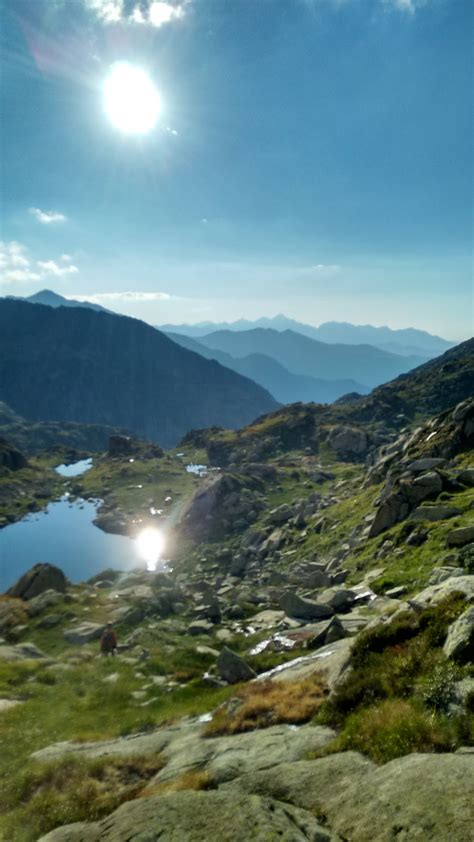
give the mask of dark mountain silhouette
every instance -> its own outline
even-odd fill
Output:
[[[248,331],[219,331],[199,338],[199,342],[214,350],[220,350],[239,358],[254,354],[263,354],[273,358],[293,374],[309,376],[326,380],[354,380],[371,389],[424,362],[425,358],[395,355],[369,345],[328,344],[311,339],[293,331],[287,330],[281,332],[269,329],[256,329]]]
[[[257,353],[240,358],[235,358],[225,352],[209,348],[197,339],[173,333],[166,334],[175,342],[210,359],[215,359],[223,365],[241,374],[250,378],[265,388],[281,403],[293,403],[299,401],[307,402],[330,403],[349,392],[356,392],[365,394],[370,390],[366,386],[353,380],[325,380],[303,375],[293,374],[289,371],[276,360],[266,355]]]
[[[68,299],[51,290],[45,289],[26,297],[8,296],[9,300],[20,300],[35,304],[40,304],[56,308],[59,307],[79,307],[104,312],[112,312],[97,304],[91,302],[72,299]]]
[[[258,385],[213,361],[207,360],[179,346],[154,328],[139,320],[84,308],[52,307],[5,299],[0,302],[0,398],[27,420],[71,421],[118,426],[171,447],[191,428],[221,425],[233,428],[247,423],[260,414],[274,409],[277,405],[272,396]]]

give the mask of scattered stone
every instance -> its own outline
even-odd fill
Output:
[[[204,620],[195,620],[188,626],[187,633],[193,636],[195,635],[208,634],[212,633],[214,626],[211,622]]]
[[[230,650],[228,647],[224,646],[220,653],[216,663],[217,672],[221,678],[231,684],[237,683],[243,681],[248,681],[256,677],[256,673],[240,656]]]
[[[62,615],[56,614],[49,614],[40,619],[38,623],[38,628],[50,629],[60,624],[62,620]]]
[[[413,473],[432,471],[433,469],[442,468],[447,464],[447,459],[439,457],[428,457],[420,459],[414,461],[407,466],[407,470]]]
[[[467,486],[472,487],[474,486],[474,468],[467,468],[460,472],[457,477],[458,481]]]

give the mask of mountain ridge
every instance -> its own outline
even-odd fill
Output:
[[[95,312],[89,308],[57,308],[6,299],[0,302],[0,367],[1,399],[28,420],[69,421],[122,427],[171,447],[191,426],[212,426],[217,424],[234,427],[278,405],[271,395],[247,378],[181,347],[151,326],[136,319],[105,312]]]

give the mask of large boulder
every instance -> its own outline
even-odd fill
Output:
[[[46,563],[38,563],[25,573],[6,593],[10,596],[20,598],[24,600],[29,600],[48,590],[52,590],[65,592],[68,585],[68,581],[62,570],[52,564]]]
[[[449,532],[447,536],[446,542],[449,547],[462,547],[474,541],[474,523],[464,527],[454,529]]]
[[[410,605],[423,608],[437,604],[453,593],[456,592],[464,594],[467,603],[474,601],[474,576],[470,575],[453,576],[437,584],[429,586],[409,600]]]
[[[326,826],[340,838],[358,842],[391,842],[395,839],[425,842],[443,842],[449,840],[468,840],[472,838],[472,754],[410,754],[378,767],[354,752],[345,752],[312,761],[288,763],[263,771],[249,774],[228,785],[228,789],[263,795],[291,803],[326,818]]]
[[[366,454],[368,447],[368,440],[365,431],[355,428],[341,425],[333,428],[330,433],[328,440],[330,447],[335,451],[337,455],[343,457],[354,456],[359,457]]]
[[[224,646],[220,653],[216,663],[218,673],[221,678],[231,684],[237,683],[243,681],[248,681],[256,677],[256,672],[238,655],[228,648]]]
[[[136,842],[153,842],[158,839],[162,842],[209,842],[213,840],[222,840],[226,842],[268,842],[273,839],[281,839],[290,842],[330,842],[336,838],[327,830],[307,811],[263,797],[220,791],[187,791],[139,799],[124,804],[108,817],[96,823],[78,823],[59,828],[42,837],[41,842]]]
[[[334,614],[334,609],[329,605],[324,604],[305,599],[290,591],[286,591],[280,598],[280,606],[289,617],[311,621],[314,620],[321,620],[329,618]]]
[[[444,651],[447,656],[456,660],[467,663],[474,661],[474,607],[471,606],[450,626],[444,646]]]
[[[350,664],[351,651],[353,643],[353,638],[347,637],[335,641],[318,648],[316,652],[306,656],[301,656],[280,665],[258,676],[258,681],[264,681],[270,679],[277,681],[301,681],[313,676],[319,676],[331,691],[337,686],[342,676]]]
[[[461,513],[460,509],[453,506],[441,505],[425,505],[417,508],[410,514],[410,520],[416,522],[435,522],[448,519],[459,516]]]

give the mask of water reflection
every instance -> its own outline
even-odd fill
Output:
[[[161,531],[154,527],[147,527],[139,532],[135,539],[137,549],[139,554],[147,564],[147,569],[152,572],[156,570],[158,562],[160,561],[164,548],[164,537]]]
[[[67,464],[62,464],[56,467],[55,471],[62,476],[67,477],[75,477],[83,474],[92,467],[92,457],[87,459],[82,460],[66,465]]]
[[[73,505],[68,497],[50,504],[43,512],[29,516],[0,530],[0,592],[4,591],[23,573],[38,562],[49,562],[61,568],[72,582],[83,581],[108,567],[125,571],[138,567],[144,568],[146,560],[140,551],[136,541],[126,536],[106,533],[93,524],[100,501],[77,500]],[[160,562],[157,556],[155,562]]]

